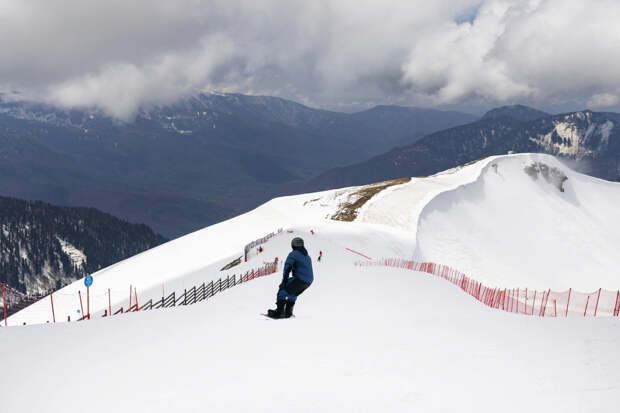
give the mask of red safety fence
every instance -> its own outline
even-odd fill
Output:
[[[540,291],[523,288],[510,289],[485,286],[480,282],[470,278],[459,271],[447,266],[428,262],[418,262],[396,258],[357,262],[358,266],[384,266],[408,269],[414,271],[423,272],[437,276],[450,282],[489,307],[509,312],[531,316],[554,317],[618,316],[620,312],[620,290],[615,291],[600,289],[590,293],[579,292],[572,289],[562,292],[548,290]]]
[[[111,290],[107,289],[105,295],[108,303],[107,308],[98,310],[97,314],[103,317],[126,313],[185,305],[190,305],[209,298],[220,292],[235,286],[276,272],[278,265],[278,257],[273,262],[269,262],[258,268],[249,270],[242,274],[235,274],[213,281],[203,283],[184,290],[179,293],[174,291],[165,297],[138,302],[138,289],[130,285],[128,303],[115,309],[112,307]],[[50,316],[48,322],[56,322],[56,314],[54,308],[54,302],[57,294],[75,297],[75,302],[79,307],[78,316],[75,321],[89,320],[94,314],[88,310],[88,303],[85,308],[81,292],[66,294],[51,291],[44,299],[49,300]],[[1,325],[5,325],[4,306],[7,288],[3,282],[0,286],[0,315]],[[62,320],[67,316],[66,321],[72,321],[71,316],[64,314]]]
[[[43,295],[31,295],[25,294],[10,286],[3,282],[0,285],[0,320],[2,320],[0,326],[5,325],[6,327],[6,318],[44,297]]]

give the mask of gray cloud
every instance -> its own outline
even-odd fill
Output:
[[[202,89],[276,95],[327,108],[349,108],[381,103],[460,107],[485,106],[521,101],[543,107],[569,105],[615,108],[620,100],[620,72],[615,70],[620,62],[620,32],[615,25],[620,15],[620,2],[614,0],[459,0],[430,2],[419,0],[362,1],[192,0],[93,1],[89,0],[0,0],[0,85],[3,91],[19,90],[26,97],[69,107],[95,106],[118,118],[129,118],[140,106],[166,103]]]

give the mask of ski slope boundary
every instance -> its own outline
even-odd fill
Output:
[[[571,288],[567,291],[559,292],[550,290],[544,291],[539,291],[526,288],[509,288],[489,287],[448,266],[427,262],[419,262],[397,258],[389,258],[375,261],[359,261],[354,264],[358,266],[382,266],[405,269],[430,274],[446,280],[462,289],[462,290],[487,306],[504,311],[524,315],[546,317],[577,317],[620,316],[620,290],[613,291],[600,288],[594,292],[588,293],[576,291]]]
[[[88,311],[82,311],[82,316],[75,321],[91,320],[91,317],[105,317],[134,312],[190,305],[206,300],[225,290],[261,277],[271,275],[277,272],[278,264],[277,260],[272,263],[269,263],[260,268],[249,270],[244,274],[228,276],[225,278],[220,278],[216,281],[204,282],[200,284],[184,289],[182,294],[174,291],[166,297],[162,296],[160,300],[149,299],[141,305],[139,304],[137,290],[131,286],[129,290],[129,302],[126,308],[122,305],[114,311],[111,303],[110,292],[108,289],[108,308],[103,310],[103,315],[100,310],[92,314]],[[41,300],[48,299],[50,304],[50,312],[52,323],[56,323],[56,317],[54,308],[53,293],[48,294],[50,295]],[[77,293],[82,306],[81,292]],[[4,318],[4,326],[7,324],[6,318]]]

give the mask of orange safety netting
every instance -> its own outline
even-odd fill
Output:
[[[386,266],[407,269],[431,274],[447,280],[489,307],[513,313],[546,317],[591,316],[618,316],[620,312],[620,291],[605,290],[600,288],[592,293],[579,292],[572,289],[562,292],[550,291],[540,291],[519,288],[513,289],[490,288],[458,271],[450,267],[438,264],[425,262],[418,262],[395,258],[370,262],[366,261],[355,263],[360,266]]]

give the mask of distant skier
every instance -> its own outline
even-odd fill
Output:
[[[321,262],[322,254],[323,256],[322,251],[320,251],[317,261],[320,262]]]
[[[293,314],[293,310],[297,297],[309,287],[313,281],[313,274],[311,258],[305,248],[303,239],[296,237],[291,242],[291,246],[293,250],[289,254],[284,264],[283,279],[279,287],[276,304],[277,308],[275,310],[269,309],[267,315],[273,318],[290,318]],[[288,277],[292,271],[292,277]]]

